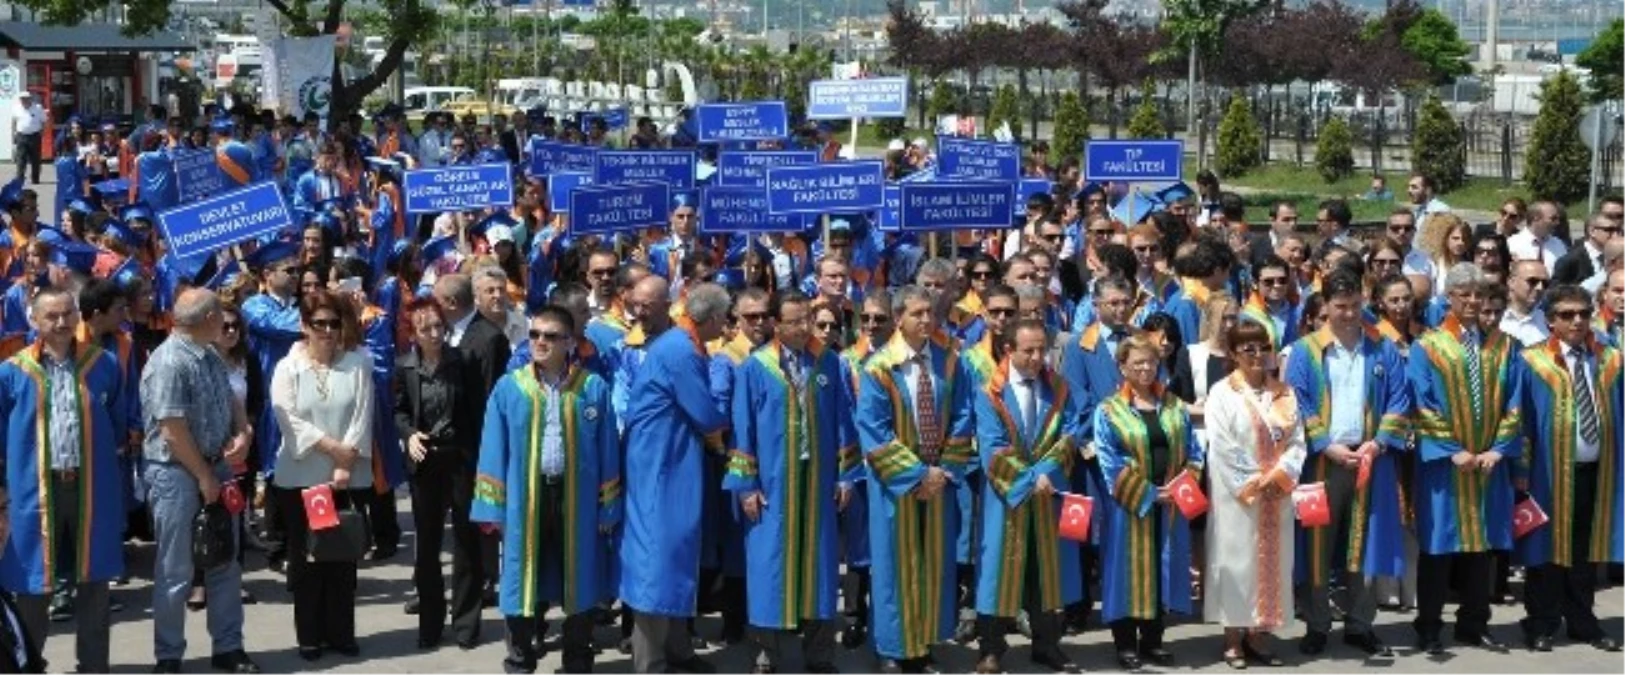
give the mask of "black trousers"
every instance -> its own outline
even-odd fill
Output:
[[[418,465],[411,479],[411,505],[416,538],[413,579],[420,601],[418,637],[434,642],[441,638],[447,615],[446,583],[440,558],[445,532],[444,524],[449,511],[451,522],[452,546],[451,619],[453,632],[460,643],[474,643],[479,639],[484,577],[480,530],[468,520],[473,497],[474,469],[459,451],[434,451]]]
[[[1418,556],[1418,615],[1412,624],[1419,635],[1425,639],[1438,639],[1443,626],[1442,612],[1451,584],[1452,574],[1457,575],[1458,609],[1456,613],[1455,637],[1459,640],[1471,639],[1485,634],[1491,613],[1489,600],[1495,566],[1493,552],[1434,555],[1423,553]]]
[[[313,562],[307,557],[309,528],[300,488],[273,487],[272,492],[285,524],[288,567],[288,583],[293,594],[296,640],[299,647],[347,647],[356,643],[355,619],[357,582],[357,562]],[[335,490],[334,497],[337,508],[349,508],[370,499],[371,487],[357,490]]]
[[[40,184],[41,160],[41,134],[36,133],[32,134],[17,134],[16,157],[18,176],[29,175],[32,184],[36,186]]]
[[[386,489],[383,493],[371,488],[369,492],[371,497],[365,506],[371,528],[373,546],[377,549],[397,549],[403,534],[399,522],[398,507],[394,490]]]
[[[1062,630],[1060,612],[1041,610],[1041,589],[1035,537],[1030,537],[1027,545],[1022,600],[1032,632],[1032,654],[1037,655],[1053,655],[1058,651]],[[976,627],[980,655],[1001,657],[1010,649],[1006,637],[1008,624],[1014,619],[1010,617],[996,617],[979,613],[976,620]]]
[[[277,495],[277,487],[267,484],[268,493],[264,508],[262,527],[262,541],[265,545],[264,551],[268,564],[274,564],[287,558],[287,550],[288,528],[283,513],[283,505]],[[303,505],[302,500],[297,504],[302,513]]]
[[[563,522],[564,514],[562,506],[564,486],[562,482],[551,483],[545,478],[540,481],[536,500],[541,509],[539,540],[535,549],[541,553],[536,572],[539,577],[544,569],[550,566],[563,571],[563,527],[575,527],[574,523]],[[543,653],[537,639],[538,633],[546,631],[544,617],[548,608],[547,603],[540,603],[532,616],[505,616],[507,632],[507,656],[504,662],[504,671],[510,673],[532,673]],[[592,629],[596,621],[593,608],[566,616],[562,632],[562,666],[564,672],[590,672],[593,660]],[[543,586],[542,579],[537,579],[537,587]]]
[[[1524,590],[1524,600],[1527,616],[1522,622],[1526,636],[1554,637],[1560,625],[1566,622],[1568,635],[1574,639],[1588,642],[1602,638],[1605,634],[1593,610],[1596,582],[1596,567],[1590,559],[1590,535],[1596,507],[1597,463],[1575,464],[1570,567],[1563,567],[1549,563],[1527,569]]]
[[[1157,617],[1149,620],[1129,618],[1123,618],[1113,621],[1109,624],[1115,648],[1119,653],[1128,652],[1143,653],[1162,648],[1165,625],[1163,616],[1159,613]],[[1158,507],[1154,507],[1148,517],[1153,523],[1151,552],[1149,556],[1151,560],[1162,560],[1164,522],[1160,515]],[[1189,588],[1161,588],[1161,593],[1189,593]],[[1153,605],[1160,609],[1164,604],[1158,599]]]

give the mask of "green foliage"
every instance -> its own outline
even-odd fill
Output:
[[[1412,170],[1430,177],[1434,180],[1440,192],[1447,192],[1465,183],[1465,153],[1464,136],[1460,127],[1436,95],[1430,95],[1418,113],[1412,144]]]
[[[1417,17],[1415,22],[1405,29],[1401,37],[1401,44],[1422,66],[1430,83],[1436,85],[1448,84],[1458,77],[1472,73],[1472,69],[1467,59],[1471,48],[1460,38],[1456,24],[1436,9],[1429,8],[1422,11]]]
[[[938,80],[933,88],[927,107],[930,122],[934,125],[936,119],[941,116],[954,114],[958,113],[959,103],[955,94],[948,84],[942,80]]]
[[[1067,158],[1081,158],[1084,146],[1090,136],[1088,112],[1076,91],[1068,91],[1063,94],[1055,116],[1052,149],[1053,160],[1056,164]]]
[[[1332,117],[1321,129],[1316,148],[1316,169],[1327,183],[1334,183],[1352,174],[1354,169],[1353,142],[1351,130],[1345,121],[1339,117]]]
[[[1625,20],[1616,18],[1576,57],[1575,64],[1591,70],[1591,100],[1595,102],[1619,98],[1625,86]]]
[[[1012,133],[1019,137],[1021,133],[1021,125],[1019,107],[1019,98],[1013,85],[1006,84],[996,92],[987,121],[987,130],[997,129],[1001,124],[1007,123]]]
[[[876,135],[880,138],[888,140],[896,138],[902,138],[906,133],[906,119],[902,117],[889,117],[887,118],[879,118],[874,121]]]
[[[1152,61],[1165,62],[1187,57],[1193,39],[1200,55],[1204,59],[1216,56],[1221,48],[1224,34],[1230,23],[1236,19],[1250,15],[1270,4],[1269,0],[1163,0],[1164,13],[1160,28],[1167,37],[1163,47],[1153,54]]]
[[[1529,138],[1524,177],[1533,197],[1574,204],[1584,198],[1589,184],[1590,152],[1581,141],[1579,129],[1582,112],[1581,91],[1577,80],[1565,70],[1543,84],[1540,96],[1541,108]]]
[[[1249,170],[1258,167],[1262,162],[1261,148],[1262,142],[1257,123],[1245,95],[1232,95],[1229,107],[1218,128],[1215,168],[1220,175],[1227,179],[1243,175]]]
[[[1145,139],[1162,139],[1167,137],[1167,132],[1161,118],[1155,102],[1155,93],[1153,83],[1148,79],[1143,84],[1141,91],[1141,100],[1127,126],[1128,138]]]

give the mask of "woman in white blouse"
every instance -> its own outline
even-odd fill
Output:
[[[355,632],[357,568],[356,562],[310,562],[307,555],[309,530],[302,489],[330,482],[337,509],[348,509],[364,500],[371,485],[371,438],[373,407],[371,359],[354,344],[345,344],[344,335],[359,336],[360,330],[345,330],[345,324],[356,320],[343,301],[323,289],[304,295],[299,308],[305,336],[275,368],[271,389],[271,400],[282,435],[275,464],[274,493],[286,521],[288,554],[288,581],[294,596],[296,637],[301,657],[310,662],[320,658],[325,648],[353,657],[359,653]]]
[[[1225,626],[1223,661],[1232,668],[1245,668],[1249,662],[1273,667],[1284,663],[1269,649],[1266,635],[1287,628],[1293,619],[1294,512],[1291,497],[1307,453],[1294,392],[1277,378],[1271,337],[1263,327],[1253,322],[1240,322],[1229,330],[1227,342],[1237,370],[1210,389],[1205,411],[1208,447],[1207,466],[1214,492],[1207,524],[1207,559],[1205,619]]]

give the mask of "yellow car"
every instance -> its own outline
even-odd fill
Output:
[[[493,107],[492,102],[484,99],[464,98],[446,103],[440,108],[440,112],[451,113],[456,119],[460,120],[466,116],[471,115],[483,122],[487,121],[492,115],[510,116],[519,110],[516,106],[505,104],[497,104]]]

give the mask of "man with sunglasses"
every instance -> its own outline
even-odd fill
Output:
[[[1558,625],[1566,624],[1569,637],[1607,652],[1621,651],[1620,641],[1607,635],[1593,612],[1597,562],[1621,563],[1622,536],[1617,516],[1625,506],[1625,489],[1615,477],[1601,475],[1620,467],[1622,402],[1625,398],[1620,351],[1596,341],[1589,325],[1594,311],[1590,294],[1574,285],[1559,285],[1548,294],[1548,315],[1552,318],[1553,340],[1523,350],[1521,397],[1525,437],[1529,439],[1529,461],[1516,464],[1514,485],[1542,508],[1550,520],[1516,541],[1516,560],[1527,567],[1524,603],[1528,617],[1521,622],[1527,647],[1536,652],[1551,652]]]
[[[1407,367],[1416,410],[1417,453],[1415,505],[1419,553],[1417,583],[1419,608],[1414,622],[1419,650],[1434,656],[1444,654],[1442,611],[1453,575],[1459,575],[1455,642],[1503,652],[1506,646],[1489,631],[1491,593],[1495,571],[1494,552],[1512,549],[1513,495],[1510,466],[1518,462],[1524,441],[1517,391],[1517,347],[1513,339],[1479,319],[1485,284],[1483,273],[1469,263],[1458,263],[1445,275],[1451,310],[1437,329],[1427,332],[1413,344]]]
[[[1509,294],[1506,311],[1499,324],[1499,330],[1512,337],[1525,347],[1529,347],[1546,342],[1550,334],[1545,315],[1541,308],[1542,297],[1550,284],[1551,279],[1544,265],[1536,260],[1519,260],[1512,265],[1507,286]]]
[[[1317,231],[1323,243],[1330,242],[1343,247],[1356,254],[1364,254],[1364,243],[1354,236],[1350,229],[1353,216],[1352,212],[1346,201],[1339,199],[1330,199],[1319,203],[1316,216]]]
[[[1411,397],[1400,354],[1392,342],[1367,335],[1362,317],[1363,285],[1360,276],[1345,269],[1331,273],[1322,285],[1329,319],[1324,327],[1292,345],[1283,380],[1293,388],[1304,423],[1309,453],[1300,483],[1322,482],[1326,487],[1332,522],[1326,526],[1306,529],[1299,559],[1305,562],[1310,590],[1305,607],[1308,630],[1298,646],[1302,654],[1317,655],[1324,651],[1332,622],[1330,588],[1340,575],[1346,595],[1343,641],[1370,656],[1392,657],[1392,651],[1372,632],[1377,605],[1368,578],[1403,575],[1405,558],[1397,460],[1390,453],[1406,450]],[[1261,278],[1285,277],[1283,270],[1273,266],[1261,270]]]
[[[1419,223],[1415,214],[1410,209],[1395,209],[1387,218],[1385,236],[1403,252],[1401,273],[1405,275],[1423,275],[1433,279],[1436,275],[1434,264],[1429,255],[1413,246]]]
[[[1558,260],[1552,273],[1552,279],[1555,284],[1579,284],[1591,278],[1603,269],[1604,249],[1608,242],[1619,237],[1622,231],[1622,223],[1600,211],[1591,215],[1586,224],[1586,236],[1581,245],[1576,246]]]
[[[246,338],[251,356],[258,363],[261,373],[272,373],[294,344],[304,338],[299,310],[297,292],[302,273],[296,259],[300,246],[294,243],[279,242],[259,247],[245,260],[262,280],[261,291],[243,302],[242,316],[247,328]],[[254,439],[267,478],[274,475],[277,452],[281,442],[281,430],[270,406],[264,406],[254,424],[257,430]],[[273,570],[282,570],[285,548],[285,523],[275,507],[276,500],[266,500],[264,539],[268,564]],[[263,378],[261,400],[270,400],[270,378]]]
[[[1241,311],[1242,318],[1256,322],[1265,327],[1272,339],[1272,345],[1279,350],[1297,340],[1297,328],[1299,323],[1301,306],[1297,300],[1290,267],[1286,261],[1272,253],[1256,261],[1253,269],[1256,276],[1256,288],[1248,297]]]

